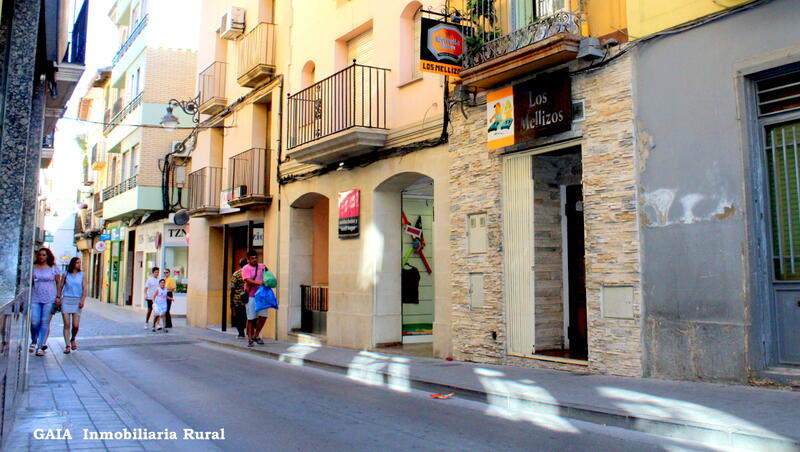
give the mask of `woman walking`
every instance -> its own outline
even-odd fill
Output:
[[[42,248],[37,251],[33,269],[33,281],[30,306],[31,312],[31,344],[28,352],[36,352],[36,356],[44,356],[47,348],[46,342],[51,314],[54,304],[59,305],[61,300],[62,277],[55,263],[55,258],[52,252],[47,248]]]
[[[64,354],[68,354],[73,350],[77,350],[76,338],[79,328],[81,311],[84,306],[86,294],[86,283],[81,268],[81,258],[73,257],[70,262],[64,279],[64,283],[62,291],[63,298],[61,304],[61,309],[63,321],[63,332],[65,344]]]

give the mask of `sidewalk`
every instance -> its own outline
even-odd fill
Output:
[[[800,392],[744,386],[597,375],[584,375],[550,370],[448,361],[437,359],[394,355],[314,345],[268,341],[265,345],[249,348],[232,334],[202,328],[184,328],[182,332],[208,343],[244,350],[298,366],[309,366],[345,374],[354,379],[399,390],[417,389],[440,393],[454,392],[455,396],[478,401],[500,408],[543,414],[548,414],[659,435],[748,450],[779,451],[800,451]]]

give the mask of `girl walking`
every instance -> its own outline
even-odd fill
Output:
[[[86,290],[86,283],[81,268],[81,258],[73,257],[70,262],[64,280],[64,286],[62,290],[62,297],[61,308],[63,323],[63,332],[65,344],[64,354],[68,354],[73,350],[77,350],[76,338],[79,328],[81,311],[85,304]]]
[[[61,299],[62,277],[55,263],[55,258],[52,252],[47,248],[42,248],[37,251],[33,267],[33,281],[30,306],[31,312],[31,344],[29,348],[30,353],[36,352],[36,356],[44,356],[47,348],[46,341],[48,334],[49,324],[54,305],[60,305]]]
[[[153,307],[154,321],[152,330],[153,332],[157,331],[159,320],[164,317],[168,309],[168,302],[173,300],[165,286],[165,279],[161,279],[159,282],[159,287],[155,293]],[[168,328],[166,324],[166,318],[165,321],[164,333],[168,332]]]

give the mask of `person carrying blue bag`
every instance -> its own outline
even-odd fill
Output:
[[[248,302],[246,306],[247,322],[248,347],[253,347],[255,343],[263,345],[263,341],[260,337],[260,333],[264,326],[268,315],[268,308],[273,307],[277,310],[277,301],[271,287],[275,287],[277,283],[276,279],[273,273],[263,264],[258,263],[258,258],[255,250],[250,250],[247,255],[248,264],[242,270],[242,277],[245,282],[245,290],[248,295]],[[260,290],[264,291],[268,289],[275,306],[265,304],[263,300],[271,297],[267,294],[263,294],[259,297],[257,296]],[[262,300],[259,305],[257,301],[258,297]]]

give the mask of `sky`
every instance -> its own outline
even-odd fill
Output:
[[[56,125],[54,158],[47,176],[52,182],[51,187],[42,187],[43,193],[50,201],[51,208],[59,215],[68,215],[77,209],[76,199],[77,191],[82,185],[82,152],[75,139],[78,135],[86,133],[93,127],[98,125],[91,125],[68,119],[77,117],[77,109],[80,99],[86,92],[98,69],[109,65],[119,46],[118,31],[107,15],[113,4],[113,0],[91,0],[90,4],[86,56],[86,69],[72,96],[64,116]]]

